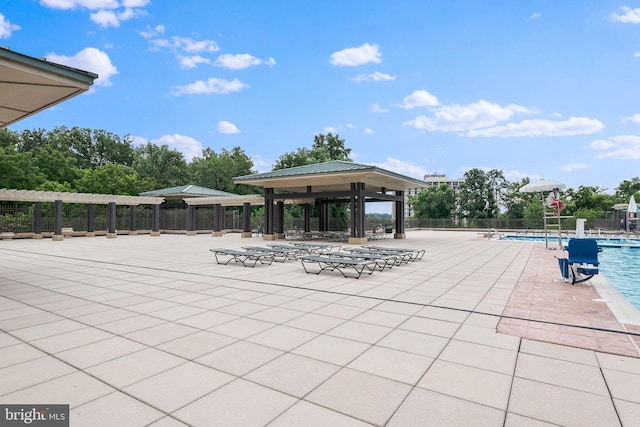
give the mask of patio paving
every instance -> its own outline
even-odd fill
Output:
[[[238,234],[208,235],[119,236],[115,239],[75,237],[56,242],[49,240],[1,240],[0,250],[0,404],[70,404],[70,426],[430,426],[634,426],[640,418],[640,313],[629,309],[602,276],[578,286],[558,282],[557,251],[545,250],[542,243],[491,240],[470,232],[410,231],[406,240],[379,241],[375,244],[427,249],[423,260],[347,280],[337,273],[305,274],[298,260],[246,268],[239,264],[217,265],[209,248],[266,244],[260,238],[242,239]]]

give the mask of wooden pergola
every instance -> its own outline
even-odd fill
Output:
[[[404,214],[405,190],[412,188],[426,188],[426,182],[373,166],[343,161],[328,162],[249,175],[234,178],[235,184],[243,184],[264,187],[265,225],[264,240],[273,240],[284,233],[284,202],[296,201],[304,206],[305,218],[305,233],[310,231],[310,213],[311,203],[315,201],[319,207],[319,231],[327,231],[329,222],[329,204],[334,203],[345,203],[349,205],[350,215],[350,232],[349,243],[361,244],[367,242],[365,227],[365,202],[392,202],[395,221],[395,239],[406,239]]]

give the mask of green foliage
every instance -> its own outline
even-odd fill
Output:
[[[0,148],[0,188],[17,189],[33,189],[45,181],[46,177],[38,168],[34,163],[32,153],[25,153],[17,152],[12,149],[8,149]]]
[[[179,186],[189,182],[187,164],[182,153],[176,150],[172,150],[166,145],[158,146],[149,142],[145,145],[142,145],[134,149],[134,153],[133,168],[138,172],[140,179],[148,179],[155,189]]]
[[[139,188],[137,183],[138,179],[137,173],[132,169],[116,163],[109,163],[102,167],[85,170],[82,176],[75,184],[79,192],[104,194],[125,195],[136,195],[140,193]]]
[[[640,177],[635,177],[630,180],[625,180],[616,188],[615,195],[625,202],[629,200],[632,194],[638,200],[640,193]]]
[[[204,149],[201,157],[195,157],[189,165],[188,170],[192,183],[197,185],[237,194],[247,194],[251,192],[250,188],[246,186],[238,186],[233,181],[234,177],[252,174],[253,163],[240,147],[235,147],[230,151],[223,149],[220,154],[209,148]]]
[[[432,186],[420,191],[418,194],[410,196],[408,202],[414,212],[414,216],[418,218],[452,218],[455,208],[455,195],[452,188],[444,183],[437,186]]]
[[[496,199],[496,193],[499,189],[494,187],[495,183],[501,173],[494,173],[495,170],[486,173],[480,169],[474,168],[466,172],[464,176],[465,181],[460,185],[458,195],[458,213],[460,217],[467,218],[491,218],[496,216],[498,212],[498,207]]]
[[[314,142],[311,148],[299,148],[294,152],[289,152],[280,156],[273,168],[275,170],[320,163],[335,160],[352,161],[350,157],[351,149],[345,147],[345,139],[340,139],[337,134],[328,133],[327,135],[319,134],[314,137]]]

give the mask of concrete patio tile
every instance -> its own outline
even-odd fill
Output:
[[[211,367],[237,376],[241,376],[261,366],[283,354],[283,352],[275,349],[256,344],[243,341],[239,341],[223,348],[210,353],[196,359],[196,362],[204,364]]]
[[[386,423],[411,390],[410,386],[376,376],[346,368],[344,368],[307,396],[306,400],[364,421],[380,426]]]
[[[179,421],[174,418],[167,416],[153,423],[148,425],[148,427],[189,427],[188,425]]]
[[[513,375],[515,370],[518,353],[515,351],[467,342],[455,340],[451,340],[439,357],[440,360],[456,363],[509,375]]]
[[[78,371],[37,384],[12,393],[6,394],[1,397],[3,404],[23,404],[26,402],[59,403],[69,404],[71,408],[75,407],[108,394],[112,393],[115,389],[80,371]]]
[[[15,345],[8,346],[0,348],[0,368],[4,368],[13,365],[47,356],[47,354],[27,344],[22,343],[17,340]]]
[[[603,369],[602,371],[608,388],[613,398],[629,401],[629,402],[640,403],[640,374],[632,374],[625,372],[608,369]]]
[[[489,406],[502,410],[506,410],[509,399],[509,395],[511,387],[512,376],[490,371],[443,361],[438,359],[432,365],[418,384],[419,387]]]
[[[558,425],[534,419],[525,417],[520,415],[511,413],[507,413],[506,419],[505,420],[504,427],[553,427]]]
[[[127,393],[163,411],[172,412],[179,408],[204,396],[235,379],[234,376],[194,363],[189,362],[167,370],[123,389]]]
[[[375,310],[380,311],[407,315],[412,316],[424,308],[419,305],[402,303],[394,301],[385,301],[375,306]]]
[[[3,380],[0,383],[0,396],[21,390],[28,387],[45,382],[64,375],[74,372],[72,367],[51,357],[43,357],[18,364],[16,364],[0,369],[0,376]]]
[[[289,427],[294,426],[317,427],[337,426],[344,427],[370,427],[371,424],[360,421],[356,419],[305,401],[300,401],[282,414],[276,420],[269,424],[269,427]]]
[[[284,325],[319,333],[323,333],[332,329],[346,321],[344,319],[316,314],[312,313],[308,313],[289,321]]]
[[[318,336],[318,334],[313,332],[303,330],[282,325],[279,325],[265,331],[252,336],[246,339],[247,341],[278,349],[285,351],[289,351]]]
[[[105,330],[114,334],[122,335],[154,326],[165,323],[165,320],[143,315],[136,315],[136,316],[111,322],[100,325],[100,329]]]
[[[195,427],[262,427],[280,415],[295,403],[296,399],[292,397],[242,379],[237,380],[200,399],[175,412],[175,416],[186,423]]]
[[[277,307],[273,307],[260,312],[254,313],[246,317],[254,319],[259,320],[270,322],[278,324],[284,323],[293,319],[299,317],[303,315],[300,311],[294,310],[285,309]]]
[[[640,375],[640,358],[634,358],[611,354],[601,353],[595,353],[596,356],[601,367],[603,368],[636,374]]]
[[[551,358],[594,366],[598,366],[598,359],[595,352],[588,350],[539,341],[523,339],[520,348],[521,353],[531,354]],[[639,366],[639,374],[640,372],[640,364]]]
[[[340,304],[332,304],[320,308],[314,311],[315,314],[317,314],[340,318],[342,319],[349,320],[362,313],[367,310],[365,308],[349,306]]]
[[[209,310],[216,310],[220,308],[233,305],[238,304],[237,300],[217,296],[211,297],[211,296],[206,299],[202,299],[191,303],[190,305],[193,306],[203,308]]]
[[[276,326],[275,324],[258,320],[242,317],[207,329],[212,332],[232,337],[239,339],[243,339],[261,332]]]
[[[182,304],[175,306],[171,307],[152,312],[151,316],[161,318],[167,320],[174,321],[196,315],[202,313],[206,311],[204,308],[194,307],[187,305],[183,305]]]
[[[115,337],[111,333],[99,330],[89,327],[75,330],[61,334],[51,336],[32,341],[32,345],[40,349],[49,353],[56,353],[89,344],[95,342]]]
[[[171,353],[189,360],[191,360],[226,346],[236,341],[236,339],[222,335],[206,331],[202,331],[172,340],[156,346],[159,349]]]
[[[439,336],[447,338],[451,338],[461,326],[459,323],[428,318],[413,316],[399,326],[399,329],[422,333]]]
[[[431,391],[418,388],[414,388],[409,395],[386,425],[388,427],[412,427],[435,426],[460,427],[489,427],[502,426],[505,415],[504,411]]]
[[[611,384],[606,384],[600,368],[561,360],[526,354],[519,354],[515,374],[518,377],[545,383],[601,395],[608,396],[609,392],[607,388],[607,385],[611,388]],[[625,383],[629,380],[628,375],[625,375]],[[640,374],[638,377],[640,382]]]
[[[82,369],[95,365],[144,349],[144,345],[135,342],[121,337],[113,337],[104,340],[61,352],[56,353],[56,357],[74,366]]]
[[[423,356],[404,352],[383,347],[373,346],[362,354],[348,365],[347,367],[411,385],[415,385],[427,370],[434,359]]]
[[[26,306],[21,306],[19,307],[0,311],[0,321],[5,321],[10,319],[14,319],[28,316],[36,314],[40,314],[44,312],[36,307]]]
[[[251,372],[245,376],[246,379],[276,390],[301,398],[317,387],[340,369],[338,366],[296,355],[288,353],[283,355]]]
[[[117,388],[121,388],[137,382],[179,365],[185,363],[184,359],[169,354],[152,348],[147,349],[120,357],[98,365],[87,368],[86,372]]]
[[[199,331],[198,329],[177,323],[168,322],[126,334],[125,333],[124,337],[150,346],[154,346],[171,340],[195,333]]]
[[[364,323],[353,320],[345,322],[326,332],[327,335],[335,336],[356,341],[372,344],[377,342],[393,330],[392,328],[368,323]]]
[[[253,314],[270,308],[269,306],[261,304],[257,304],[253,302],[236,302],[236,303],[222,307],[215,310],[219,312],[240,316],[245,316]]]
[[[97,303],[91,303],[75,307],[58,310],[56,312],[58,315],[70,318],[75,318],[90,314],[93,314],[105,311],[113,310],[113,307],[105,304]]]
[[[568,426],[597,427],[605,426],[609,427],[620,426],[619,420],[610,397],[579,391],[519,378],[514,378],[512,392],[508,410],[513,413],[558,425]]]
[[[397,327],[399,325],[408,319],[411,315],[404,314],[394,313],[372,309],[361,314],[351,319],[355,321],[393,328]]]
[[[163,417],[165,414],[154,409],[145,404],[122,393],[115,392],[108,395],[70,410],[69,425],[74,426],[109,427],[118,426],[140,426],[148,424]]]
[[[9,332],[34,326],[46,324],[62,320],[65,318],[54,313],[44,312],[41,311],[34,314],[1,320],[0,321],[3,330]]]
[[[640,404],[617,399],[614,399],[614,404],[623,426],[632,426],[637,423],[640,418]]]
[[[399,329],[395,329],[379,341],[376,345],[434,358],[437,357],[442,351],[450,340],[442,337]]]
[[[344,366],[354,359],[371,346],[367,344],[326,335],[322,335],[293,350],[292,353],[331,363],[342,366]]]
[[[21,343],[23,342],[14,337],[6,333],[2,332],[0,332],[0,348],[2,348],[16,345]]]
[[[239,316],[215,311],[204,311],[204,312],[180,319],[175,322],[201,329],[206,329],[237,319]]]
[[[114,308],[116,309],[102,311],[97,313],[93,313],[83,316],[75,317],[74,320],[81,323],[94,326],[119,320],[132,317],[137,315],[137,313],[122,309],[118,308]]]
[[[518,349],[521,338],[497,333],[494,329],[464,324],[460,328],[453,338],[463,341],[472,342],[479,344],[492,346],[516,351]]]
[[[308,298],[298,298],[284,304],[280,306],[282,308],[301,311],[306,313],[316,310],[325,306],[329,304],[329,303],[321,301],[312,300]]]

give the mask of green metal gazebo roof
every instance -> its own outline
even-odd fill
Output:
[[[308,185],[315,188],[334,189],[343,188],[354,182],[361,182],[374,187],[383,187],[389,190],[405,190],[409,188],[421,188],[426,186],[424,181],[409,177],[374,166],[344,161],[331,161],[327,162],[308,165],[237,177],[233,179],[235,183],[262,186],[268,188],[273,188],[303,191]]]
[[[179,186],[161,189],[140,193],[140,196],[155,196],[175,199],[179,198],[200,197],[225,196],[236,196],[235,194],[222,191],[194,185],[187,185],[183,186]]]

